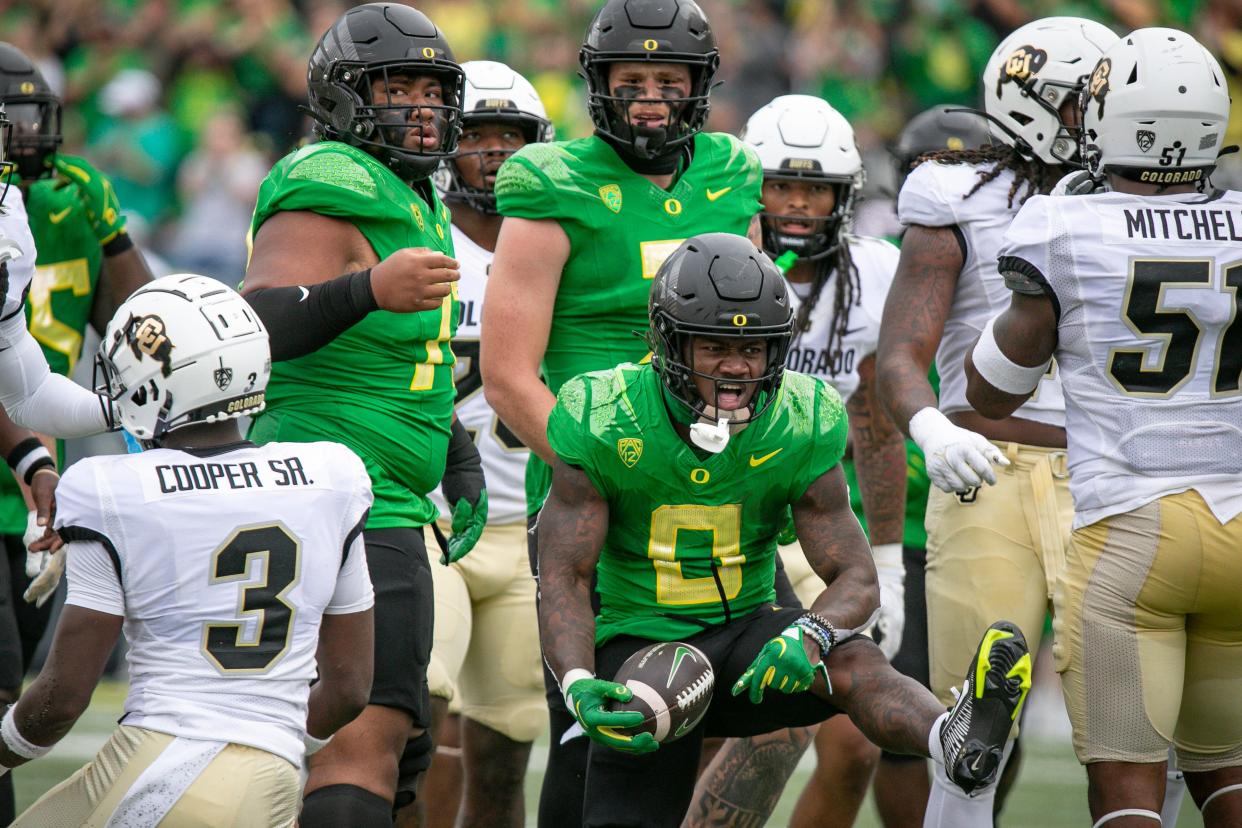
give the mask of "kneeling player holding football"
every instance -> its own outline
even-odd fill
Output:
[[[785,281],[770,260],[743,237],[708,233],[685,241],[658,270],[650,300],[651,365],[628,364],[579,376],[562,386],[549,423],[548,438],[556,455],[552,491],[540,518],[541,634],[544,652],[566,695],[567,705],[592,740],[583,825],[678,825],[690,802],[703,736],[743,736],[814,723],[846,711],[869,739],[890,751],[928,755],[945,764],[954,780],[968,792],[993,781],[1004,741],[1030,686],[1030,657],[1019,629],[1004,621],[991,626],[970,665],[965,691],[949,714],[924,687],[894,671],[875,644],[852,631],[865,627],[878,606],[877,576],[865,538],[851,511],[840,465],[848,426],[840,396],[826,384],[783,368],[793,323]],[[679,641],[701,649],[713,666],[717,689],[703,720],[674,742],[632,729],[643,714],[607,708],[632,696],[630,688],[610,680],[629,656],[653,641]],[[776,538],[790,504],[807,560],[827,585],[808,612],[772,604]],[[589,579],[597,571],[600,615],[592,618]]]

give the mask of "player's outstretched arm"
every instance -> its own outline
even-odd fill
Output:
[[[904,627],[904,570],[902,547],[907,477],[905,441],[879,402],[875,372],[875,358],[872,354],[860,361],[858,368],[860,383],[847,404],[853,456],[880,585],[881,611],[876,623],[881,648],[889,658],[895,657],[900,645]]]
[[[541,645],[548,664],[556,677],[563,681],[567,672],[575,669],[594,673],[595,626],[590,597],[591,581],[609,526],[609,506],[583,471],[555,459],[550,493],[538,519],[539,620]]]
[[[68,378],[52,372],[40,347],[27,328],[24,314],[16,313],[0,322],[0,403],[15,424],[50,436],[64,438],[84,437],[107,430],[105,405],[98,395],[78,385]]]
[[[315,740],[325,740],[358,716],[367,705],[372,685],[374,628],[373,609],[343,614],[323,614],[316,657],[320,679],[312,686],[308,703],[307,732]]]
[[[1052,300],[1046,294],[1035,295],[1015,292],[1007,309],[989,323],[965,358],[965,369],[967,376],[967,399],[975,409],[986,417],[997,419],[1008,417],[1030,397],[1048,368],[1057,344],[1058,319]]]
[[[570,253],[569,239],[556,221],[506,217],[501,227],[485,295],[480,348],[480,366],[484,390],[488,403],[520,440],[547,463],[555,459],[546,435],[548,417],[556,398],[540,378],[540,366],[546,350],[561,273]]]
[[[866,538],[850,507],[848,492],[842,469],[838,464],[820,476],[794,505],[793,512],[798,538],[810,566],[827,585],[809,609],[829,621],[839,631],[859,629],[866,626],[881,604],[876,571]]]
[[[0,765],[6,769],[18,766],[45,753],[68,732],[90,703],[91,696],[121,632],[123,617],[67,603],[60,614],[46,663],[38,676],[14,706],[10,708],[0,726]]]
[[[879,396],[895,424],[909,436],[909,420],[923,408],[937,406],[937,397],[928,380],[928,372],[943,333],[964,259],[964,250],[953,228],[912,225],[903,236],[899,262],[884,308],[877,352],[877,371]]]

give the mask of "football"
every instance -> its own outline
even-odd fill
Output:
[[[644,716],[643,723],[626,729],[627,733],[649,732],[659,743],[672,742],[684,735],[699,723],[710,705],[714,684],[714,673],[706,656],[694,646],[680,642],[660,642],[635,652],[621,667],[613,680],[629,687],[634,696],[626,703],[612,702],[611,710],[640,711]]]

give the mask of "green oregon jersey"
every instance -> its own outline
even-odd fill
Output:
[[[663,261],[689,236],[716,231],[745,235],[752,217],[761,209],[762,168],[752,149],[724,132],[696,134],[692,162],[667,191],[629,169],[609,144],[597,137],[526,146],[502,165],[495,186],[499,212],[507,216],[556,220],[569,238],[570,250],[559,284],[541,372],[554,394],[572,376],[642,359],[648,351],[643,340],[634,333],[648,328],[647,308],[651,282]],[[550,479],[547,466],[532,454],[527,473],[528,509],[533,513],[542,505]]]
[[[676,640],[750,611],[774,598],[776,536],[783,525],[788,505],[798,500],[812,482],[841,461],[848,431],[845,409],[835,389],[809,376],[787,371],[775,402],[761,418],[731,438],[723,453],[702,458],[677,434],[665,407],[662,384],[650,365],[625,364],[572,379],[561,388],[547,428],[550,445],[564,462],[581,468],[609,504],[609,527],[597,568],[601,608],[595,633],[598,645],[621,633],[657,640]]]
[[[39,343],[52,371],[64,375],[71,374],[81,354],[85,330],[90,320],[103,259],[102,250],[93,232],[75,186],[57,187],[53,179],[34,181],[24,194],[28,219],[37,250],[35,274],[26,301],[27,322],[32,334]],[[11,474],[0,475],[0,533],[19,534],[25,532],[27,507]],[[63,443],[58,441],[59,453],[63,457]]]
[[[375,499],[367,527],[422,526],[435,518],[438,510],[425,494],[437,486],[443,474],[454,396],[452,338],[457,324],[459,305],[455,288],[438,310],[403,314],[375,310],[323,348],[297,359],[274,363],[267,391],[267,410],[255,419],[249,436],[258,442],[331,440],[347,445],[364,460],[371,475]],[[252,239],[266,219],[280,211],[309,211],[350,221],[358,228],[381,260],[405,247],[426,247],[453,256],[449,213],[432,189],[430,203],[369,154],[339,142],[322,142],[305,146],[279,161],[261,185],[251,229]]]

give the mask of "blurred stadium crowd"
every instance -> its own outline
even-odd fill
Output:
[[[66,151],[83,153],[112,178],[135,239],[174,269],[211,273],[231,282],[241,278],[246,256],[244,240],[259,183],[272,163],[305,137],[309,126],[299,107],[305,100],[305,62],[318,36],[352,3],[328,0],[10,0],[0,3],[2,37],[33,57],[51,86],[64,96]],[[1107,23],[1119,32],[1157,24],[1188,30],[1218,55],[1232,87],[1235,108],[1242,104],[1242,3],[1237,0],[704,0],[723,58],[708,129],[736,132],[751,113],[777,95],[792,91],[823,96],[853,123],[870,176],[869,195],[883,194],[892,185],[884,148],[913,114],[937,103],[977,104],[977,77],[1001,36],[1032,19],[1053,14],[1081,15]],[[430,0],[416,4],[444,29],[460,61],[485,58],[505,61],[535,84],[562,139],[589,132],[577,62],[578,44],[598,4],[595,0]],[[1233,117],[1228,144],[1242,138],[1242,117]]]

